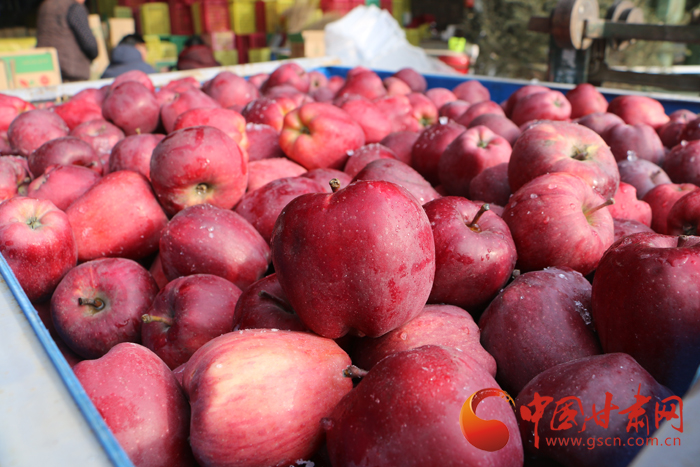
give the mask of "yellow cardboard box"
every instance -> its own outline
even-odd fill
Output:
[[[2,69],[2,78],[0,78],[0,89],[16,89],[56,85],[62,83],[56,48],[37,48],[35,49],[0,54],[0,62],[3,62]]]

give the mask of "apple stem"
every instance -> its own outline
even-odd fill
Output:
[[[290,307],[288,303],[275,295],[268,292],[262,289],[258,294],[259,297],[271,301],[285,312],[290,314],[294,314],[294,311]]]
[[[197,185],[195,189],[197,193],[197,194],[202,195],[207,193],[208,189],[208,185],[204,183],[201,183]]]
[[[478,232],[480,229],[477,223],[480,219],[482,215],[486,212],[490,210],[490,206],[488,203],[484,203],[476,214],[471,222],[467,224],[467,228],[468,227],[473,230]]]
[[[160,322],[164,323],[169,326],[173,326],[173,322],[171,318],[165,317],[155,316],[147,314],[143,314],[141,317],[142,322],[147,324],[149,323],[156,322]]]
[[[81,306],[85,305],[93,307],[96,311],[100,311],[104,309],[105,307],[105,303],[102,299],[98,298],[94,299],[87,299],[79,298],[77,303]]]
[[[40,220],[36,217],[34,215],[32,218],[31,216],[27,222],[27,224],[32,230],[36,230],[41,224],[39,221]]]
[[[579,161],[584,161],[588,158],[588,154],[585,148],[578,148],[578,147],[574,149],[574,154],[572,155],[572,159]]]
[[[361,369],[354,365],[351,365],[343,370],[343,376],[347,378],[361,378],[365,377],[368,373],[368,371]]]
[[[140,128],[136,128],[135,131],[135,132],[137,135],[141,135],[141,130]]]
[[[336,178],[332,178],[334,179],[330,180],[329,184],[331,188],[333,193],[336,193],[340,188],[340,181]]]
[[[605,207],[615,204],[615,199],[611,198],[599,205],[589,209],[584,212],[584,214],[586,217]]]

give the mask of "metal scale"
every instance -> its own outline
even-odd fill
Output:
[[[597,0],[560,0],[549,17],[531,17],[528,26],[531,31],[550,34],[549,66],[547,80],[557,82],[576,84],[586,82],[599,86],[604,82],[619,82],[637,85],[652,86],[681,91],[693,91],[700,92],[700,75],[643,73],[615,70],[609,67],[605,60],[607,49],[622,50],[637,39],[651,41],[662,41],[682,43],[700,43],[700,23],[685,25],[645,24],[643,12],[628,0],[619,1],[609,8],[604,19],[600,18],[599,6]]]

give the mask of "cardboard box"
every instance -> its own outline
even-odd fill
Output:
[[[92,61],[90,68],[90,79],[99,79],[104,71],[110,63],[102,26],[99,15],[94,14],[88,16],[88,23],[93,34],[95,36],[98,47],[98,55],[95,60]]]
[[[56,48],[37,48],[35,49],[5,53],[0,55],[0,62],[3,62],[2,71],[3,76],[0,80],[0,89],[17,89],[33,87],[49,86],[61,84],[62,83]]]
[[[304,57],[310,58],[321,57],[325,56],[325,30],[307,30],[301,32],[304,42]]]
[[[111,18],[108,20],[109,32],[109,45],[112,50],[120,41],[124,36],[135,33],[135,22],[133,18]]]

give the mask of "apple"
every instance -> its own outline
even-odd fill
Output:
[[[566,93],[566,97],[572,106],[571,118],[578,118],[598,112],[603,113],[607,111],[608,103],[604,96],[592,85],[588,83],[581,83]]]
[[[121,258],[104,258],[83,263],[71,269],[60,282],[51,299],[51,314],[53,323],[58,334],[74,352],[84,358],[91,359],[99,358],[116,345],[123,342],[141,343],[141,315],[147,312],[158,292],[158,287],[148,271],[133,260]]]
[[[638,221],[629,219],[619,219],[613,218],[614,228],[614,243],[615,243],[622,238],[636,233],[643,232],[647,232],[652,233],[655,231],[646,225]]]
[[[685,140],[690,141],[700,139],[700,116],[688,122],[679,137],[681,141]]]
[[[507,117],[510,118],[512,117],[512,112],[515,105],[519,100],[531,94],[542,92],[549,91],[550,89],[544,86],[538,85],[525,85],[514,92],[510,95],[503,105],[503,109]]]
[[[412,194],[421,205],[423,205],[441,196],[419,173],[409,166],[395,159],[386,158],[373,161],[368,164],[354,177],[353,181],[360,180],[382,180],[392,182],[403,187]]]
[[[511,191],[514,193],[527,182],[543,174],[555,172],[565,172],[577,175],[587,182],[594,191],[606,199],[613,197],[617,189],[620,178],[615,158],[603,139],[593,131],[583,126],[565,122],[543,122],[523,132],[514,145],[508,169],[508,175]]]
[[[205,108],[209,109],[222,107],[219,103],[200,90],[192,88],[184,91],[177,94],[172,101],[161,106],[161,119],[166,133],[172,133],[176,119],[183,113],[188,110],[198,108]]]
[[[505,162],[486,168],[472,179],[469,185],[469,193],[468,198],[474,200],[480,200],[484,202],[501,206],[505,206],[511,195],[510,186],[508,180],[508,163]]]
[[[33,176],[28,166],[27,159],[21,156],[0,156],[0,202],[11,198],[19,194],[26,194],[29,185],[32,180]]]
[[[160,142],[153,151],[150,166],[151,183],[159,201],[168,215],[172,216],[186,207],[206,203],[226,209],[232,208],[244,194],[248,181],[248,166],[238,145],[221,130],[208,126],[198,126],[175,131]]]
[[[225,466],[252,467],[293,464],[299,459],[309,458],[318,448],[323,440],[322,419],[328,416],[339,401],[352,390],[352,381],[342,373],[351,363],[349,356],[332,340],[301,332],[250,329],[233,332],[213,339],[195,352],[183,371],[183,386],[192,407],[190,441],[195,457],[201,466]]]
[[[270,75],[262,87],[262,92],[265,93],[272,88],[280,85],[287,84],[293,87],[303,94],[309,92],[310,80],[309,76],[304,69],[296,63],[291,62],[283,64],[275,69]]]
[[[269,78],[269,74],[265,73],[258,73],[248,77],[248,82],[250,83],[259,90],[260,90],[267,79]]]
[[[372,144],[368,144],[348,153],[348,159],[344,167],[343,171],[351,177],[355,177],[367,164],[375,160],[382,159],[396,159],[395,154],[388,148],[378,143],[374,143]]]
[[[607,112],[598,112],[586,115],[575,120],[576,123],[587,127],[594,131],[601,136],[605,134],[608,129],[618,124],[624,124],[624,121],[618,115]]]
[[[353,120],[359,124],[365,135],[365,142],[369,144],[372,143],[378,143],[390,133],[391,133],[392,125],[388,117],[373,103],[369,100],[363,97],[354,95],[344,97],[338,107],[347,112]]]
[[[121,140],[125,138],[124,132],[116,126],[104,119],[97,119],[80,124],[70,132],[70,136],[76,137],[90,144],[97,154],[104,167],[108,167],[110,154],[114,146]]]
[[[76,237],[78,248],[78,260],[82,262],[104,257],[118,257],[134,259],[141,259],[156,252],[160,236],[168,221],[166,216],[156,199],[149,183],[141,174],[129,171],[118,171],[101,178],[86,192],[65,210]]]
[[[505,115],[500,105],[492,101],[483,101],[470,105],[469,107],[464,113],[455,119],[455,122],[467,127],[477,117],[486,114],[490,114]]]
[[[202,204],[189,207],[177,214],[166,227],[160,238],[160,256],[163,270],[169,281],[179,277],[197,274],[211,274],[227,279],[242,290],[262,277],[267,269],[270,259],[270,248],[268,244],[251,224],[235,212],[208,204]]]
[[[427,303],[443,303],[458,306],[474,313],[481,311],[498,293],[505,285],[511,276],[517,260],[516,248],[508,227],[502,218],[489,211],[489,205],[476,203],[460,197],[450,196],[433,200],[423,206],[430,221],[435,242],[436,260],[435,280]]]
[[[214,127],[222,131],[239,145],[244,150],[248,145],[245,127],[246,127],[246,122],[242,115],[234,110],[221,108],[194,108],[186,111],[179,115],[174,123],[172,131],[199,126],[209,126]]]
[[[498,371],[496,377],[503,388],[513,394],[517,394],[535,377],[544,371],[559,364],[602,353],[591,319],[591,285],[583,275],[569,268],[550,267],[540,271],[527,272],[516,277],[490,304],[479,320],[482,346],[496,359]]]
[[[467,130],[461,134],[445,148],[437,166],[437,172],[440,182],[449,194],[457,196],[468,196],[471,180],[487,168],[504,163],[508,163],[511,157],[512,148],[506,140],[494,133],[486,127],[478,126]]]
[[[48,200],[39,200],[22,197],[16,197],[0,203],[0,251],[30,301],[40,302],[49,298],[63,277],[77,264],[78,252],[76,241],[67,216]]]
[[[126,82],[134,81],[139,83],[146,87],[150,92],[155,92],[155,88],[151,80],[148,75],[144,72],[140,70],[131,70],[121,74],[113,80],[109,87],[109,93],[115,89],[120,85]]]
[[[376,99],[374,103],[389,119],[392,125],[392,132],[408,131],[419,132],[423,128],[418,119],[413,116],[414,109],[407,95],[399,95],[397,96],[388,96]]]
[[[109,172],[114,172],[122,170],[130,170],[140,174],[150,181],[150,163],[153,151],[158,144],[164,139],[165,135],[157,134],[142,134],[129,136],[117,143],[112,150],[109,161]]]
[[[435,272],[435,246],[429,221],[421,206],[407,190],[391,182],[359,180],[331,194],[307,194],[292,200],[279,215],[272,236],[272,259],[278,279],[292,306],[306,326],[323,337],[340,338],[350,331],[377,338],[403,324],[420,313],[430,292]]]
[[[294,109],[307,103],[314,102],[311,96],[300,91],[288,84],[282,84],[269,89],[265,94],[265,97],[274,99],[279,98],[287,98],[294,102]]]
[[[564,95],[559,91],[551,90],[530,94],[520,98],[513,107],[510,118],[515,124],[520,126],[532,120],[543,120],[566,121],[571,117],[571,105]]]
[[[438,123],[430,126],[421,132],[412,149],[410,165],[426,179],[432,184],[436,185],[440,183],[439,172],[439,164],[443,154],[451,143],[466,131],[465,127],[453,121],[449,121],[446,123]]]
[[[462,83],[455,87],[452,91],[458,99],[474,104],[478,102],[490,100],[490,93],[488,89],[478,81],[474,80],[470,80]]]
[[[432,102],[432,101],[423,94],[413,92],[407,96],[412,109],[409,116],[413,118],[418,122],[418,128],[425,128],[431,125],[438,123],[438,109]]]
[[[522,187],[511,197],[503,212],[503,218],[510,229],[517,250],[518,258],[517,268],[524,272],[541,269],[551,266],[565,266],[586,275],[594,270],[603,254],[613,242],[614,232],[612,217],[605,207],[612,203],[611,198],[607,201],[592,189],[582,178],[564,171],[539,176]]]
[[[235,74],[229,71],[222,71],[209,81],[204,88],[204,92],[214,99],[223,107],[239,106],[243,107],[252,101],[260,97],[260,93],[254,84]]]
[[[30,198],[39,199],[45,199],[50,201],[59,209],[65,211],[77,199],[85,193],[96,183],[101,179],[100,175],[96,172],[87,168],[73,165],[57,165],[51,167],[42,175],[33,180],[27,187],[26,196]]]
[[[645,124],[639,123],[634,125],[620,124],[609,127],[602,136],[605,141],[610,147],[610,149],[617,161],[625,160],[630,154],[634,154],[640,159],[648,160],[660,166],[664,165],[665,149],[658,135],[652,127]]]
[[[332,188],[330,184],[331,180],[337,179],[339,183],[339,188],[344,188],[352,182],[352,178],[344,172],[338,170],[326,168],[317,168],[303,173],[299,176],[314,180],[320,183],[326,193],[332,193]]]
[[[310,103],[292,111],[285,116],[283,129],[280,135],[280,147],[289,158],[303,166],[308,170],[321,167],[325,167],[338,169],[343,167],[348,157],[347,151],[357,149],[365,144],[365,137],[361,126],[355,122],[347,112],[330,104],[320,103]]]
[[[154,260],[149,269],[149,271],[158,285],[159,290],[162,290],[167,284],[169,282],[163,271],[162,264],[160,257],[160,254],[157,254]]]
[[[308,331],[292,308],[274,273],[257,281],[248,287],[243,293],[236,304],[234,319],[235,329],[274,329],[292,331]]]
[[[145,133],[151,133],[158,127],[160,119],[160,106],[153,91],[135,81],[128,81],[112,89],[103,102],[102,111],[104,118],[121,128],[127,136]]]
[[[81,95],[87,91],[94,91],[99,93],[99,90],[93,89],[87,89],[77,94],[65,103],[53,107],[52,111],[62,118],[70,130],[87,121],[103,118],[102,107],[104,97],[100,99],[95,99],[85,94]]]
[[[62,119],[55,113],[48,110],[43,110],[37,109],[23,112],[15,118],[9,126],[7,131],[8,141],[16,154],[27,157],[35,150],[48,141],[68,135],[70,131],[68,127]]]
[[[285,97],[271,98],[265,98],[263,97],[250,102],[241,112],[247,123],[253,123],[264,124],[272,126],[276,131],[280,132],[284,125],[284,119],[286,115],[297,107],[295,103],[290,99]]]
[[[389,355],[374,366],[353,391],[343,398],[324,423],[329,454],[333,467],[371,465],[375,467],[404,466],[488,465],[494,467],[523,466],[523,450],[516,417],[505,398],[489,397],[479,404],[476,415],[483,420],[498,420],[507,431],[507,443],[501,450],[491,452],[479,449],[466,440],[460,428],[459,420],[462,407],[471,396],[481,389],[500,389],[495,380],[480,364],[466,353],[449,347],[429,345]]]
[[[671,119],[665,113],[665,111],[661,103],[657,100],[647,96],[637,95],[622,95],[614,98],[609,104],[607,111],[621,117],[626,124],[631,125],[642,123],[650,126],[656,130]]]
[[[326,189],[318,182],[309,178],[297,177],[288,177],[275,180],[251,192],[246,193],[236,207],[235,212],[248,221],[259,232],[266,242],[270,242],[271,237],[275,222],[277,218],[287,204],[293,199],[303,194],[312,193],[322,193]]]
[[[193,88],[196,89],[201,89],[202,87],[201,83],[193,76],[189,76],[178,79],[172,80],[163,86],[160,87],[160,90],[171,90],[177,93],[185,91]]]
[[[469,129],[478,126],[485,126],[498,135],[504,138],[512,147],[515,143],[515,142],[522,132],[519,127],[514,124],[511,120],[501,114],[482,114],[473,119],[468,126]]]
[[[674,204],[687,193],[700,189],[697,185],[691,184],[681,184],[665,183],[656,186],[648,191],[642,199],[649,205],[652,212],[652,221],[650,225],[654,232],[661,234],[668,234],[668,215]]]
[[[650,161],[637,158],[636,154],[631,154],[624,160],[618,161],[618,169],[620,176],[620,181],[627,183],[635,187],[637,191],[637,197],[643,199],[647,192],[659,184],[672,183],[670,179],[663,169],[656,164]]]
[[[175,377],[167,366],[152,352],[139,344],[123,343],[117,345],[106,355],[96,360],[82,362],[73,367],[76,376],[108,426],[135,466],[164,467],[192,467],[195,463],[188,442],[190,409]]]
[[[440,87],[436,87],[425,91],[425,95],[432,101],[439,110],[446,104],[450,102],[457,101],[457,96],[453,92],[448,89]]]
[[[157,295],[147,313],[141,316],[142,321],[141,334],[143,344],[157,355],[172,369],[187,362],[195,351],[212,339],[232,331],[234,326],[234,311],[238,300],[242,292],[239,288],[227,280],[217,276],[205,274],[198,274],[179,278],[168,283]]]
[[[285,156],[279,145],[279,132],[274,128],[269,125],[254,123],[247,123],[245,127],[245,132],[248,143],[247,153],[250,161],[275,158],[280,158]]]
[[[657,406],[669,407],[662,402],[673,395],[669,390],[661,385],[630,356],[622,353],[612,353],[582,358],[555,366],[541,373],[528,383],[515,399],[516,411],[520,417],[520,433],[527,453],[563,465],[584,467],[628,465],[646,442],[647,433],[652,434],[656,426],[651,416],[642,421],[630,407],[638,407],[642,413],[651,414]],[[573,441],[576,436],[581,442],[580,446],[564,445],[554,441]],[[645,426],[633,425],[639,419]]]
[[[640,233],[623,238],[608,250],[601,260],[593,280],[592,299],[592,316],[605,353],[624,352],[630,355],[655,378],[677,394],[682,396],[691,384],[700,360],[697,349],[700,344],[700,323],[696,305],[700,292],[696,279],[699,272],[700,237],[677,237],[648,233]],[[672,210],[669,214],[669,228],[671,224]],[[696,192],[692,192],[680,200],[691,196]],[[663,310],[663,317],[659,317],[659,310]]]
[[[356,73],[349,73],[342,87],[339,88],[335,97],[342,97],[346,95],[356,94],[372,100],[386,96],[386,90],[380,77],[372,71],[364,69],[360,70]]]
[[[614,219],[626,219],[635,220],[647,226],[651,226],[652,218],[652,209],[646,202],[637,198],[636,189],[631,185],[624,182],[620,182],[618,190],[614,197],[615,203],[608,207],[609,212]]]
[[[300,176],[307,172],[305,168],[285,157],[281,158],[266,159],[250,162],[249,169],[248,192],[252,192],[275,180],[288,177],[295,177]]]
[[[0,94],[0,132],[6,132],[14,119],[19,115],[27,111],[35,109],[34,105],[17,97],[4,94]]]
[[[408,95],[413,91],[409,85],[404,81],[396,77],[392,76],[393,77],[388,77],[383,80],[383,84],[386,89],[386,95],[390,96],[401,95]],[[346,94],[347,96],[351,94]]]
[[[381,140],[380,144],[390,149],[394,152],[396,159],[410,166],[412,158],[412,149],[420,134],[419,132],[409,131],[397,131],[389,134]]]
[[[682,139],[681,137],[688,123],[698,117],[696,114],[686,109],[681,109],[674,112],[669,115],[670,120],[656,130],[664,146],[668,148],[672,148],[678,144],[680,144]]]
[[[415,70],[411,68],[402,68],[393,74],[392,76],[400,79],[409,85],[409,86],[413,92],[421,93],[425,93],[427,88],[427,82],[425,78]]]
[[[328,86],[328,77],[320,71],[316,70],[308,71],[309,81],[309,90],[311,91],[316,90],[320,88]]]
[[[698,190],[693,190],[683,196],[675,202],[668,213],[667,220],[667,231],[668,235],[681,235],[685,236],[690,235],[695,236],[699,234],[700,218],[700,199]]]
[[[315,89],[308,94],[315,102],[321,102],[332,103],[337,93],[327,86],[326,86]]]
[[[700,184],[700,140],[695,140],[691,141],[684,141],[671,149],[664,159],[664,170],[674,183],[691,183],[696,185]]]
[[[100,158],[91,145],[84,141],[73,136],[65,136],[48,141],[35,150],[28,158],[29,167],[32,173],[35,177],[39,177],[50,167],[56,165],[70,165],[81,166],[93,170],[98,175],[102,175],[103,171],[103,166]]]
[[[440,117],[446,117],[452,120],[456,120],[457,118],[465,113],[471,105],[470,103],[465,101],[459,100],[448,102],[437,108],[439,109],[438,113]]]

